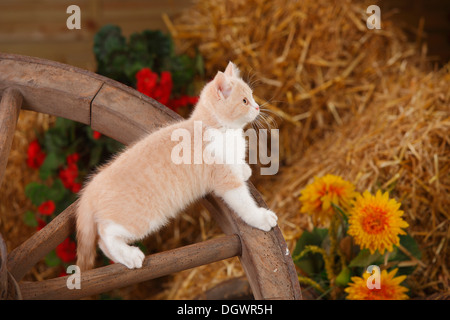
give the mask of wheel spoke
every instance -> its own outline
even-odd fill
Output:
[[[37,232],[26,241],[12,251],[8,256],[8,268],[16,280],[16,281],[20,281],[27,272],[40,260],[44,257],[58,245],[74,231],[75,223],[75,210],[77,203],[77,201],[67,208],[42,229]]]
[[[10,151],[18,118],[22,103],[22,96],[19,91],[13,88],[7,88],[4,92],[0,104],[0,186],[2,181],[6,167]]]
[[[7,254],[6,245],[1,234],[0,235],[0,299],[6,299],[8,292],[8,279],[7,260]]]
[[[233,257],[240,254],[241,250],[240,238],[236,235],[229,235],[220,237],[175,249],[166,251],[148,256],[144,260],[142,268],[136,269],[127,269],[123,264],[115,264],[82,272],[80,275],[80,289],[69,289],[67,285],[70,275],[39,282],[23,282],[20,286],[21,292],[24,299],[77,299],[93,295],[138,283],[214,262]]]

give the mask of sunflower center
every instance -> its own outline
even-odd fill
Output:
[[[362,210],[363,214],[362,223],[362,227],[365,232],[369,234],[378,234],[384,231],[387,225],[387,211],[381,208],[374,206],[367,206]]]

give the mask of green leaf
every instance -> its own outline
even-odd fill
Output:
[[[293,259],[295,264],[301,269],[309,275],[315,275],[320,274],[324,267],[324,263],[323,259],[321,255],[317,253],[308,253],[301,258],[296,258],[305,248],[305,246],[312,245],[316,246],[321,247],[324,240],[328,234],[328,229],[314,228],[312,232],[304,231],[300,237],[297,241],[296,246],[293,253]]]
[[[38,223],[35,216],[35,213],[31,211],[27,211],[24,215],[24,223],[28,226],[33,227],[37,227],[38,225]]]
[[[202,77],[204,77],[205,73],[204,61],[203,56],[199,53],[197,53],[195,59],[195,64],[196,72]]]
[[[362,249],[354,259],[350,262],[349,267],[366,267],[373,264],[382,257],[378,251],[377,251],[373,254],[370,253],[369,249]]]
[[[172,58],[171,63],[170,69],[172,76],[175,91],[180,91],[184,87],[191,83],[195,73],[195,63],[189,56],[185,55],[177,56]]]
[[[30,182],[25,188],[25,194],[31,201],[34,205],[38,206],[43,202],[46,200],[47,193],[49,188],[47,186],[40,184],[36,182]]]
[[[116,51],[123,50],[126,44],[125,37],[122,36],[120,27],[113,25],[105,25],[98,31],[94,37],[94,45],[93,50],[96,57],[98,61],[104,63],[111,54]]]
[[[347,215],[343,210],[342,208],[337,205],[333,203],[331,203],[332,207],[334,208],[335,212],[339,214],[339,215],[343,220],[347,225],[348,223],[348,219]]]
[[[94,45],[93,49],[97,62],[98,73],[121,82],[127,85],[134,86],[136,82],[135,76],[136,72],[146,67],[159,74],[163,71],[171,71],[175,94],[186,94],[185,89],[192,81],[195,74],[198,73],[203,77],[204,73],[204,65],[203,58],[197,53],[196,57],[193,59],[186,55],[176,55],[175,53],[173,40],[169,34],[165,34],[159,30],[145,30],[139,33],[132,33],[127,42],[119,26],[107,25],[100,29],[94,37]]]
[[[422,258],[422,253],[417,243],[413,237],[408,234],[406,235],[401,235],[400,238],[400,243],[405,249],[409,251],[410,254],[419,260]],[[405,261],[406,260],[409,260],[409,256],[408,258],[403,252],[400,253],[406,257]]]
[[[56,214],[58,214],[62,212],[68,207],[76,200],[77,196],[66,189],[61,200],[55,203],[56,204],[55,213]]]
[[[101,144],[96,144],[91,150],[89,163],[89,167],[94,167],[100,163],[98,162],[100,162],[103,150],[103,148]]]
[[[69,143],[67,135],[62,133],[57,129],[53,128],[49,130],[45,133],[44,140],[44,144],[45,148],[48,153],[57,153],[61,152],[61,149],[65,148],[68,144]]]
[[[98,73],[111,78],[122,82],[126,84],[130,84],[130,79],[127,78],[124,71],[125,69],[125,65],[128,60],[128,50],[125,37],[121,33],[120,27],[113,25],[106,25],[100,29],[94,37],[94,45],[93,50],[97,61]]]
[[[47,196],[49,200],[53,200],[55,203],[61,201],[68,191],[65,188],[61,180],[59,179],[55,179],[54,183],[48,191]]]
[[[146,255],[148,254],[148,250],[146,246],[140,241],[138,242],[136,242],[135,245],[136,246]]]
[[[48,267],[53,267],[57,266],[61,264],[61,261],[57,255],[55,250],[54,250],[47,254],[45,258],[45,262]]]
[[[328,230],[324,228],[315,228],[310,232],[305,230],[297,241],[296,246],[293,253],[293,257],[294,257],[304,250],[305,246],[310,245],[315,245],[320,247],[321,246],[323,241],[326,237],[328,234]]]
[[[60,117],[57,117],[55,124],[53,128],[59,130],[60,132],[65,134],[66,133],[72,130],[72,129],[75,125],[75,122],[71,120]]]
[[[348,267],[344,267],[346,268],[342,269],[338,276],[336,277],[335,281],[336,285],[343,287],[347,286],[348,282],[350,281],[351,275],[351,271]]]
[[[414,238],[409,235],[401,235],[400,238],[400,244],[414,257],[419,260],[421,259],[422,255],[421,251],[417,243]],[[388,262],[395,262],[408,261],[412,259],[396,246],[394,246],[394,250],[389,254]],[[399,267],[398,275],[408,275],[412,273],[416,268],[416,266],[411,266],[405,267]]]
[[[108,138],[106,141],[105,146],[107,151],[112,154],[119,152],[120,152],[120,150],[124,148],[124,145],[117,141],[113,139]]]
[[[144,30],[141,35],[145,41],[147,52],[153,56],[153,70],[159,73],[169,68],[169,60],[173,55],[173,46],[172,39],[167,35],[163,33],[159,30]]]
[[[414,238],[409,235],[403,235],[399,237],[400,239],[400,245],[402,245],[411,255],[419,260],[421,259],[421,255],[422,255],[418,245]],[[388,260],[389,262],[394,261],[406,261],[410,260],[410,257],[409,257],[404,253],[396,246],[394,246],[394,250],[389,254],[389,258]]]
[[[133,79],[134,80],[135,78],[136,73],[145,67],[150,67],[141,61],[135,61],[129,60],[131,61],[127,61],[125,71],[126,74],[129,79]],[[135,82],[135,81],[133,81],[133,85]]]
[[[60,155],[55,152],[51,152],[46,156],[45,160],[39,170],[40,178],[44,180],[48,178],[51,175],[55,173],[59,166],[63,164],[65,160],[64,156]]]

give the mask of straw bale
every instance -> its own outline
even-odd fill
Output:
[[[314,177],[330,173],[337,174],[354,183],[359,191],[368,190],[374,192],[379,188],[389,191],[391,195],[401,201],[406,220],[411,226],[407,229],[418,242],[423,252],[423,262],[418,267],[409,282],[413,295],[425,295],[440,291],[444,292],[449,290],[448,255],[447,251],[449,237],[450,209],[450,142],[449,134],[450,128],[450,69],[424,74],[410,69],[397,77],[398,88],[404,98],[395,98],[377,91],[373,96],[373,101],[363,113],[355,116],[348,124],[334,131],[316,143],[303,154],[299,154],[294,164],[283,169],[273,187],[277,192],[270,202],[271,206],[289,222],[282,227],[285,234],[300,234],[303,229],[311,227],[308,220],[299,225],[291,222],[298,220],[300,205],[298,198],[303,187],[312,181]]]

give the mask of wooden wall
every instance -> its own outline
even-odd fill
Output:
[[[62,62],[94,71],[96,67],[94,57],[92,52],[93,36],[103,24],[113,23],[121,26],[125,35],[146,29],[160,29],[167,31],[161,16],[166,12],[170,17],[192,5],[192,0],[0,0],[0,51],[34,56]],[[381,19],[388,12],[397,7],[396,13],[390,17],[402,25],[409,25],[413,39],[422,16],[430,54],[440,57],[442,61],[446,62],[450,60],[450,0],[373,0],[379,3],[382,13]],[[66,12],[67,7],[72,4],[77,4],[81,9],[82,30],[67,30],[66,21],[69,16]]]
[[[163,13],[173,16],[191,5],[191,1],[187,0],[96,0],[0,0],[0,51],[44,58],[65,63],[93,71],[96,69],[95,61],[92,50],[93,42],[93,37],[100,27],[109,23],[119,25],[126,36],[134,32],[139,32],[145,29],[159,29],[167,31],[162,18]],[[67,6],[77,4],[81,10],[81,30],[68,30],[66,26],[66,20],[71,15],[66,13]]]

